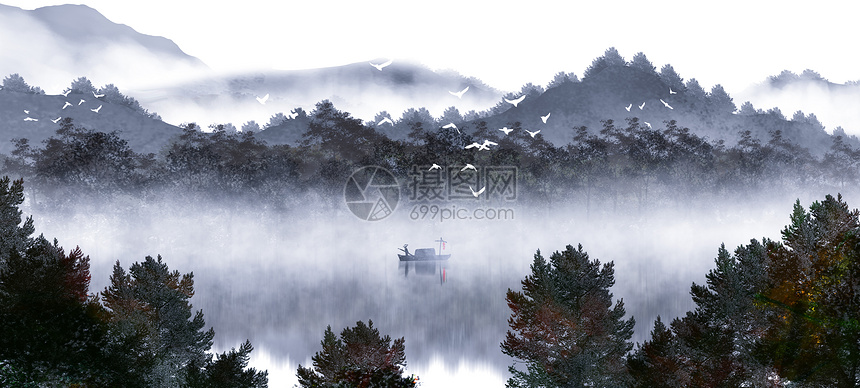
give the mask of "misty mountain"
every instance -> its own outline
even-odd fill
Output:
[[[440,115],[445,108],[456,105],[461,111],[483,110],[493,105],[503,93],[474,78],[469,78],[452,71],[435,71],[421,65],[395,60],[381,71],[370,65],[385,62],[384,58],[334,67],[304,70],[276,70],[207,77],[178,84],[172,87],[135,93],[142,104],[158,112],[169,122],[184,122],[195,121],[204,126],[213,123],[232,123],[238,127],[252,119],[263,125],[276,113],[289,114],[295,107],[310,111],[318,101],[327,99],[333,102],[338,108],[366,121],[371,120],[382,111],[388,112],[393,120],[397,120],[409,108],[425,107],[435,115]],[[470,89],[460,98],[449,93],[463,90],[467,85]],[[255,99],[268,94],[269,98],[263,105]]]
[[[558,147],[572,142],[577,127],[586,126],[591,133],[598,133],[602,127],[601,121],[611,119],[618,125],[626,126],[626,120],[637,118],[640,125],[647,126],[646,121],[655,129],[665,128],[665,121],[676,120],[678,126],[690,128],[691,132],[712,140],[724,140],[729,147],[737,141],[739,133],[749,130],[753,137],[766,142],[775,130],[780,130],[784,138],[808,148],[815,154],[823,154],[832,143],[831,137],[823,128],[804,121],[791,121],[774,112],[768,113],[763,111],[751,114],[734,113],[732,108],[720,103],[699,87],[677,88],[670,94],[670,86],[655,73],[650,73],[628,66],[613,65],[585,78],[580,82],[563,82],[540,93],[534,92],[527,94],[525,99],[516,106],[505,102],[493,109],[494,114],[472,120],[469,124],[473,127],[480,121],[486,121],[491,130],[520,123],[523,129],[531,131],[541,130],[540,135]],[[545,124],[540,117],[552,113]],[[661,100],[665,101],[671,108],[667,107]],[[740,103],[733,101],[739,107]]]
[[[85,76],[100,84],[111,82],[117,83],[124,88],[150,86],[172,78],[182,77],[209,69],[202,61],[185,53],[172,41],[166,38],[141,34],[130,27],[110,21],[96,10],[84,5],[72,5],[68,4],[27,10],[0,4],[0,36],[16,37],[4,40],[3,55],[0,59],[0,74],[18,73],[50,92],[66,85],[69,79]]]
[[[115,130],[120,132],[120,137],[126,140],[135,151],[145,153],[157,153],[173,136],[181,133],[181,129],[140,113],[127,106],[107,102],[103,99],[96,99],[92,94],[87,95],[72,93],[65,97],[61,95],[44,95],[0,90],[0,126],[2,133],[0,140],[0,153],[7,155],[14,149],[14,145],[10,140],[17,138],[28,138],[31,145],[40,145],[42,141],[55,134],[60,125],[51,121],[67,117],[72,118],[75,125],[107,132]],[[28,117],[39,121],[24,121]],[[63,109],[68,101],[71,105]]]
[[[799,75],[786,70],[761,82],[751,86],[738,93],[737,101],[750,101],[758,108],[769,109],[776,106],[780,107],[785,115],[790,117],[799,110],[806,114],[813,113],[821,123],[831,130],[841,127],[850,133],[856,133],[860,126],[860,112],[857,108],[860,104],[860,81],[847,82],[843,84],[831,82],[814,71],[806,70]]]

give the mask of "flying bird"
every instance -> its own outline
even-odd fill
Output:
[[[265,104],[269,97],[269,96],[268,92],[264,97],[260,98],[261,97],[256,97],[256,100],[261,104],[265,105]]]
[[[486,146],[493,145],[497,145],[499,144],[492,141],[488,140],[485,139],[482,145],[486,147]]]
[[[103,94],[96,94],[94,90],[93,92],[92,92],[95,98],[100,98],[105,96],[104,92]]]
[[[25,121],[37,121],[39,120],[34,118],[28,117],[23,120]]]
[[[64,110],[65,109],[70,106],[72,106],[72,104],[67,101],[66,101],[62,109]]]
[[[429,171],[431,171],[437,169],[441,169],[441,165],[440,167],[439,165],[434,163],[428,170]]]
[[[551,114],[551,112],[550,111],[547,115],[543,116],[540,117],[545,125],[547,121]]]
[[[29,110],[24,110],[25,114],[29,114]]]
[[[394,124],[394,123],[389,117],[385,117],[377,123],[377,127],[378,125],[382,125],[384,123],[388,123],[393,126]]]
[[[99,107],[94,109],[89,109],[92,111],[96,113],[99,113],[99,111],[102,107],[102,105],[99,105]]]
[[[645,102],[642,103],[642,104],[638,106],[640,110],[643,110],[645,105]]]
[[[461,172],[466,170],[469,169],[476,171],[478,170],[471,164],[468,164],[468,163],[460,170]]]
[[[52,122],[56,124],[59,120],[61,120],[62,117],[59,117],[56,119],[51,120]]]
[[[474,143],[465,146],[464,149],[469,149],[477,147],[479,151],[480,150],[489,150],[489,148],[479,143],[475,142],[472,142]]]
[[[534,132],[526,130],[526,132],[528,132],[531,136],[531,137],[535,138],[534,137],[540,132],[542,131],[540,130]]]
[[[376,68],[377,70],[382,71],[383,69],[384,68],[392,64],[393,61],[391,60],[387,60],[389,61],[379,64],[370,63],[370,65]]]
[[[515,106],[513,107],[517,107],[518,104],[524,100],[525,96],[526,95],[523,95],[516,99],[512,100],[510,100],[506,98],[504,98],[505,101],[513,105]]]
[[[473,196],[477,198],[480,195],[485,191],[486,187],[486,186],[482,188],[478,191],[477,192],[473,190],[471,186],[469,186],[470,190],[471,191]]]
[[[497,129],[505,133],[505,135],[507,135],[514,130],[506,127],[502,127],[504,128]]]
[[[455,92],[449,91],[450,94],[455,96],[461,99],[464,93],[466,93],[469,89],[470,86],[466,86],[465,88],[458,92]]]
[[[661,99],[660,100],[664,105],[666,107],[670,109],[675,109],[672,107],[667,103]]]
[[[68,90],[63,93],[60,94],[64,96],[64,97],[68,97],[68,95],[71,91],[72,90]]]
[[[80,99],[80,102],[77,104],[80,105],[86,101],[84,99]]]
[[[448,129],[453,128],[453,129],[457,130],[458,133],[460,133],[459,129],[457,127],[454,123],[450,123],[442,127],[443,128]]]
[[[647,126],[649,127],[647,128],[652,128],[651,124],[645,121],[642,122]]]
[[[669,91],[670,95],[673,94],[677,94],[677,92],[673,91],[670,86]]]
[[[632,103],[626,107],[624,108],[629,112],[631,109],[633,104]]]

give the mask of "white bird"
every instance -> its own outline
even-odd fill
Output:
[[[65,109],[70,106],[72,106],[72,104],[67,101],[66,101],[62,109],[64,110]]]
[[[626,107],[624,108],[629,112],[632,107],[633,104],[632,103]]]
[[[377,123],[377,127],[379,125],[385,124],[383,123],[388,123],[393,126],[394,124],[394,123],[389,117],[385,117]]]
[[[428,170],[429,171],[431,171],[437,169],[441,169],[441,165],[440,167],[439,165],[434,163]]]
[[[471,191],[473,196],[477,198],[480,195],[485,191],[486,187],[486,186],[482,188],[478,191],[477,192],[473,190],[471,186],[469,186],[470,190]]]
[[[59,117],[56,119],[51,120],[52,122],[56,124],[59,120],[61,120],[62,117]]]
[[[513,105],[515,106],[513,107],[517,107],[518,104],[524,100],[525,96],[526,95],[523,95],[516,99],[512,100],[510,100],[506,98],[504,98],[505,101]]]
[[[670,95],[673,94],[677,94],[677,92],[673,91],[670,86],[669,91]]]
[[[459,129],[457,127],[454,123],[450,123],[442,127],[443,128],[448,129],[453,128],[453,129],[457,130],[458,133],[460,133]]]
[[[496,145],[498,145],[499,144],[492,141],[485,139],[483,143],[483,146]]]
[[[652,128],[651,124],[645,121],[642,122],[647,126],[649,127],[647,128]]]
[[[489,150],[489,148],[479,143],[475,142],[464,147],[464,149],[469,149],[477,147],[479,151],[480,150]]]
[[[526,130],[526,132],[528,132],[531,136],[531,137],[535,138],[534,137],[540,132],[542,131],[540,130],[534,132]]]
[[[460,170],[461,172],[466,170],[469,169],[476,171],[478,170],[471,164],[468,164],[468,163]]]
[[[640,110],[643,110],[645,105],[645,102],[642,103],[642,104],[638,106]]]
[[[256,97],[256,100],[261,104],[265,105],[265,104],[269,97],[269,96],[268,92],[264,97],[260,98],[261,97]]]
[[[661,99],[660,100],[665,106],[666,107],[670,109],[675,109],[672,107],[667,103]]]
[[[96,94],[94,90],[93,92],[92,92],[95,98],[100,98],[105,96],[105,94]]]
[[[99,107],[94,109],[89,109],[92,111],[96,113],[99,113],[99,111],[102,107],[102,105],[99,105]]]
[[[63,93],[60,94],[64,96],[64,97],[68,97],[68,95],[71,91],[72,90],[68,90]]]
[[[464,93],[466,93],[469,89],[470,86],[465,87],[465,88],[458,92],[455,92],[449,91],[450,94],[455,96],[461,99]]]
[[[541,118],[544,124],[546,123],[551,114],[551,112],[550,111],[547,115],[543,116],[541,116]]]
[[[504,128],[497,129],[505,133],[505,135],[507,135],[514,130],[506,127],[502,127]]]
[[[392,64],[393,61],[391,60],[387,60],[389,61],[379,64],[370,63],[370,65],[376,68],[377,70],[382,71],[382,69]]]
[[[29,114],[29,110],[24,110],[25,114]]]
[[[34,118],[28,117],[23,120],[25,121],[37,121],[39,120]]]
[[[84,99],[80,99],[80,102],[77,104],[80,105],[86,101]]]

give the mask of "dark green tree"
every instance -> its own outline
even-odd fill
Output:
[[[414,387],[416,379],[412,376],[402,376],[406,365],[404,338],[392,340],[389,335],[381,336],[370,320],[366,325],[359,320],[354,328],[345,328],[338,338],[328,325],[321,343],[323,349],[312,357],[313,366],[308,368],[298,365],[297,375],[300,387]]]
[[[148,255],[144,261],[131,264],[128,274],[117,261],[110,279],[111,283],[102,293],[104,304],[108,311],[108,318],[116,337],[127,339],[141,338],[133,354],[137,357],[135,367],[144,373],[148,386],[155,387],[175,386],[184,382],[188,364],[205,365],[209,357],[206,353],[211,347],[214,334],[212,329],[204,331],[205,322],[201,310],[193,314],[189,300],[194,294],[192,273],[182,275],[177,271],[170,271],[160,256],[156,260]]]
[[[196,359],[189,363],[186,369],[186,377],[182,388],[266,388],[268,384],[268,373],[264,371],[258,371],[254,368],[247,368],[251,352],[254,348],[249,341],[245,341],[238,350],[234,348],[229,351],[217,355],[214,360],[210,358],[201,366]]]
[[[522,282],[522,291],[508,290],[506,300],[513,313],[508,320],[510,329],[501,345],[503,353],[515,358],[515,364],[508,369],[514,375],[507,382],[508,387],[563,387],[572,386],[617,387],[631,383],[624,357],[632,347],[630,341],[635,319],[624,320],[625,311],[622,300],[612,306],[612,295],[609,290],[614,283],[613,262],[601,266],[598,260],[591,261],[581,245],[576,248],[568,245],[565,251],[552,253],[548,262],[537,251],[529,274]],[[526,371],[516,368],[517,363],[525,363]]]

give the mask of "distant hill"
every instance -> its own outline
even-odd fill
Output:
[[[4,39],[0,61],[0,75],[19,73],[30,82],[43,88],[50,93],[67,86],[70,80],[80,76],[86,76],[97,84],[115,83],[126,90],[198,73],[209,68],[200,60],[185,53],[172,41],[166,38],[141,34],[128,26],[112,22],[95,10],[84,5],[72,5],[68,4],[28,10],[0,4],[0,36],[11,37],[15,39]]]
[[[860,82],[856,81],[842,84],[832,82],[813,71],[807,70],[798,75],[788,71],[784,71],[744,90],[737,94],[736,101],[750,101],[757,108],[766,110],[778,106],[787,117],[791,118],[794,113],[799,110],[806,114],[814,113],[817,118],[831,131],[840,126],[850,133],[860,133]]]
[[[254,120],[263,125],[276,113],[288,114],[291,110],[298,107],[310,112],[316,103],[325,99],[331,100],[338,108],[366,121],[373,119],[378,112],[387,111],[395,121],[409,108],[425,107],[435,115],[440,115],[445,108],[455,105],[461,112],[485,110],[497,102],[504,93],[493,88],[474,78],[469,78],[452,71],[434,71],[424,66],[397,60],[380,71],[369,64],[385,62],[381,59],[341,66],[306,70],[279,70],[208,77],[178,84],[168,88],[138,92],[133,95],[145,106],[157,112],[168,122],[183,122],[196,121],[202,125],[231,122],[239,128],[245,122]],[[448,93],[460,91],[468,86],[469,90],[460,98]],[[270,96],[264,105],[257,102],[256,97]]]
[[[577,127],[586,126],[594,134],[602,128],[601,120],[612,119],[617,127],[627,127],[626,119],[637,117],[641,125],[648,121],[654,129],[665,128],[664,121],[675,120],[680,127],[688,127],[695,133],[713,140],[725,140],[728,146],[734,144],[740,131],[750,130],[753,136],[766,142],[770,137],[770,131],[780,130],[785,138],[809,148],[814,154],[823,154],[831,144],[831,137],[823,129],[804,123],[782,119],[766,113],[743,115],[720,110],[714,107],[707,95],[697,95],[682,88],[670,94],[670,87],[655,74],[651,74],[626,66],[611,66],[579,82],[564,82],[540,94],[527,96],[517,107],[510,105],[503,112],[474,120],[469,124],[474,128],[477,121],[486,121],[491,131],[519,121],[523,128],[532,131],[540,130],[543,137],[558,146],[571,143]],[[548,113],[552,113],[545,124],[540,118]],[[740,107],[741,103],[734,99],[735,106]],[[666,107],[660,100],[665,101],[671,108]]]
[[[91,95],[84,95],[71,93],[66,97],[59,95],[41,95],[0,90],[0,153],[7,155],[15,148],[10,140],[16,138],[28,138],[32,146],[41,146],[41,141],[55,134],[60,125],[52,122],[58,118],[71,117],[75,125],[105,132],[116,130],[120,132],[120,137],[126,140],[135,151],[145,153],[157,153],[174,136],[181,133],[181,129],[144,115],[124,105],[112,104],[95,98]],[[39,121],[25,121],[28,117]],[[73,104],[63,109],[66,102]],[[86,100],[79,105],[81,99]]]

